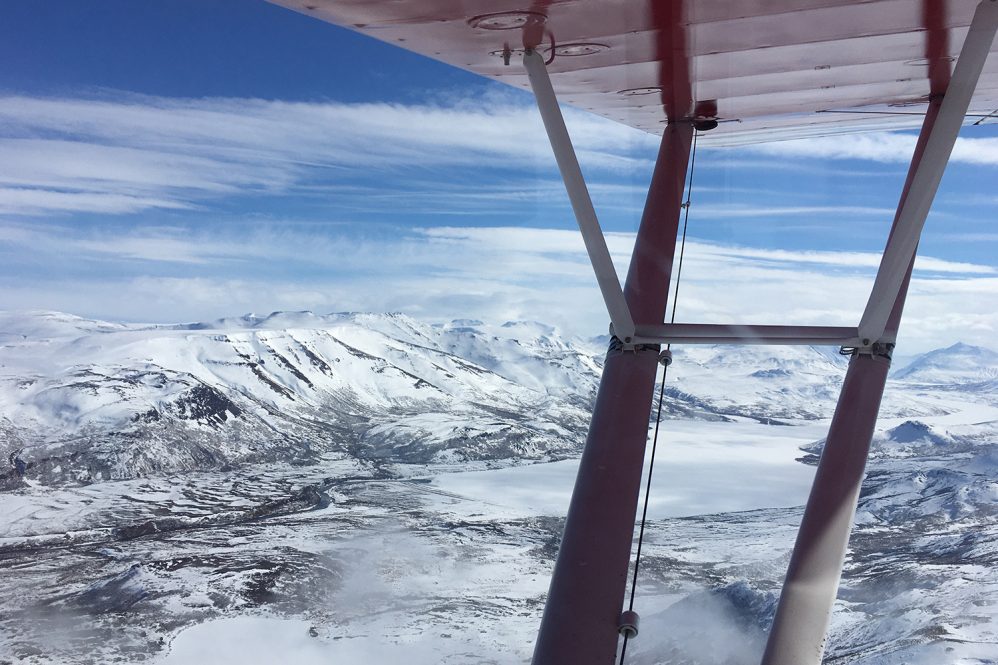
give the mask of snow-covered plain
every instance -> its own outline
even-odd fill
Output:
[[[29,466],[24,479],[7,470],[0,483],[0,663],[257,663],[290,662],[520,663],[528,661],[598,378],[604,341],[565,339],[545,324],[462,321],[432,326],[402,315],[279,313],[172,326],[122,325],[36,311],[0,315],[0,452]],[[670,371],[638,597],[643,633],[627,650],[632,663],[757,663],[846,361],[831,349],[681,348]],[[827,663],[998,663],[998,452],[998,353],[957,343],[896,368],[889,384],[830,635]]]

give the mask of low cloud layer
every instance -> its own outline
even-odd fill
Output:
[[[36,263],[59,263],[76,276],[25,280],[9,277],[0,305],[7,309],[49,308],[115,319],[159,321],[205,320],[248,312],[267,313],[274,310],[358,311],[402,311],[428,319],[479,318],[488,320],[535,319],[558,325],[565,332],[589,336],[606,332],[607,317],[578,232],[547,229],[459,227],[395,229],[390,233],[365,235],[346,230],[339,234],[307,226],[234,226],[194,231],[183,228],[78,230],[77,228],[9,226],[0,238],[11,256],[31,256]],[[679,321],[855,325],[864,306],[880,256],[874,253],[770,250],[725,245],[693,239],[687,244],[678,314]],[[922,257],[918,261],[901,338],[905,353],[926,350],[961,340],[991,346],[998,326],[998,270],[991,266]],[[610,233],[607,240],[620,274],[625,275],[633,234]],[[119,267],[116,276],[100,275],[99,266],[108,261]]]

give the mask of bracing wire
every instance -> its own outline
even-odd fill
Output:
[[[664,389],[667,367],[664,367],[658,399],[657,415],[648,475],[646,485],[645,496],[639,533],[638,543],[632,580],[628,609],[633,611],[639,563],[647,515],[648,503],[648,493],[650,489],[659,429],[664,395]],[[625,634],[620,656],[620,665],[623,665],[629,639],[629,635]]]
[[[634,565],[632,576],[628,610],[633,611],[643,542],[645,532],[650,493],[664,398],[664,389],[669,365],[664,365],[658,398],[657,412],[652,444],[648,475],[647,476]],[[694,130],[688,182],[686,188],[686,199],[682,205],[684,209],[684,217],[676,279],[670,322],[675,323],[680,282],[686,242],[696,149],[698,132]],[[619,662],[623,665],[630,635],[625,634]],[[667,344],[667,350],[671,348],[671,344]]]
[[[698,131],[694,131],[689,178],[688,180],[686,201],[683,203],[684,211],[684,219],[677,272],[675,289],[672,306],[671,318],[670,323],[675,323],[676,311],[678,300],[680,281],[682,275],[683,263],[687,233],[689,213],[691,202],[691,194],[695,162]],[[671,343],[667,345],[667,349],[671,349]]]

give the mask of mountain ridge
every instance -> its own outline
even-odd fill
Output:
[[[576,455],[581,448],[602,365],[603,350],[591,340],[562,337],[555,327],[535,321],[510,321],[495,325],[472,319],[430,324],[404,314],[276,312],[177,324],[124,324],[88,319],[58,312],[0,312],[0,454],[18,453],[41,483],[81,482],[268,461],[309,461],[328,451],[346,451],[361,458],[406,463],[459,463],[476,460],[538,461]],[[677,347],[667,392],[666,417],[714,420],[749,419],[772,424],[829,417],[847,362],[832,349],[805,347],[708,347]],[[966,384],[968,358],[977,358],[976,370],[998,372],[998,353],[958,344],[920,357],[892,375],[899,386],[925,383],[926,372],[949,386]],[[883,413],[914,418],[941,413],[937,401],[889,389]]]

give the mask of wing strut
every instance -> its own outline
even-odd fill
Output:
[[[536,50],[529,49],[524,52],[523,60],[538,106],[582,236],[613,326],[613,334],[629,345],[634,334],[634,324],[609,252],[554,91],[542,57]]]
[[[913,259],[922,229],[960,129],[965,119],[970,103],[990,50],[998,24],[998,0],[984,0],[977,8],[958,60],[913,177],[908,196],[903,200],[882,259],[875,283],[859,326],[860,338],[872,341],[879,340],[883,334],[895,302],[900,294],[907,267]]]
[[[892,343],[868,342],[886,337],[896,337],[920,232],[998,25],[998,0],[984,0],[978,7],[951,82],[943,99],[931,99],[914,153],[886,249],[860,330],[865,348],[854,349],[804,513],[775,618],[762,663],[766,665],[818,665],[822,659],[828,625],[836,596],[871,441],[891,361]]]

